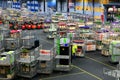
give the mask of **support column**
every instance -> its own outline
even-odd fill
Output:
[[[67,2],[67,12],[70,12],[69,4],[69,0],[65,1]]]
[[[57,11],[60,12],[62,11],[61,6],[61,0],[57,0]]]
[[[95,5],[95,1],[94,0],[92,1],[93,9],[93,23],[94,21],[94,16],[95,12],[94,9]]]
[[[45,4],[46,0],[44,0],[44,11],[45,13],[46,5]]]
[[[60,0],[60,3],[61,7],[60,5],[61,13],[63,8],[62,7],[63,3],[62,0]]]
[[[82,1],[83,3],[83,14],[85,14],[84,8],[85,10],[85,4],[84,0]]]

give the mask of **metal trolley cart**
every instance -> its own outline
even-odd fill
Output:
[[[58,12],[57,13],[56,11],[55,16],[59,17],[62,17],[62,13]]]
[[[52,23],[49,30],[48,29],[48,33],[47,38],[52,39],[50,38],[55,38],[57,34],[58,22],[59,21],[52,21]]]
[[[15,50],[21,47],[21,38],[20,40],[21,36],[21,31],[17,30],[11,30],[9,34],[10,34],[7,38],[6,36],[4,41],[6,44],[5,45],[5,49],[8,50]]]
[[[57,30],[55,29],[50,29],[47,36],[48,39],[54,39],[55,38],[57,34]]]
[[[17,38],[6,38],[5,41],[6,45],[5,43],[5,49],[8,50],[15,50],[21,47],[21,44],[19,39]]]
[[[79,29],[78,33],[79,31],[79,36],[84,39],[85,43],[85,51],[96,51],[96,41],[92,38],[94,37],[94,33],[89,26],[80,26]]]
[[[68,23],[67,26],[67,38],[69,38],[71,42],[73,39],[73,38],[77,36],[76,29],[77,29],[77,25],[74,23]]]
[[[94,40],[85,40],[85,51],[96,51],[96,41]]]
[[[37,58],[38,62],[38,66],[37,71],[38,73],[47,74],[51,74],[53,71],[53,49],[49,50],[40,49],[39,52],[40,52],[39,55],[38,60]]]
[[[119,41],[120,39],[119,34],[115,33],[109,33],[109,37],[107,39],[103,39],[102,42],[102,50],[101,54],[105,56],[107,56],[112,55],[108,52],[110,51],[110,47],[109,47],[112,41],[116,41],[114,40]]]
[[[92,29],[94,31],[100,30],[100,29],[102,26],[102,22],[100,21],[95,21],[93,26]]]
[[[89,26],[83,26],[81,24],[77,30],[77,32],[78,32],[80,37],[88,38],[90,33],[92,33]]]
[[[2,37],[6,38],[10,36],[10,30],[8,28],[4,28],[3,26],[1,27],[0,28],[0,33],[4,36]]]
[[[32,36],[29,35],[21,38],[22,40],[22,47],[30,49],[34,47],[35,36],[30,35]]]
[[[71,52],[70,39],[68,38],[56,38],[55,41],[55,57],[54,61],[55,59],[54,64],[55,65],[54,70],[61,71],[70,71],[71,69]]]
[[[86,15],[87,22],[85,23],[88,25],[93,25],[93,16],[91,15]]]
[[[120,45],[120,41],[119,40],[115,40],[111,42],[109,48],[109,52],[111,56],[110,61],[114,63],[115,62],[119,62],[120,56],[120,49],[118,48],[117,47],[119,43]]]
[[[35,48],[34,50],[29,51],[26,49],[22,49],[20,53],[19,52],[19,57],[16,61],[18,62],[16,62],[17,66],[17,75],[23,77],[30,78],[34,77],[37,73],[37,65],[38,51],[40,49]]]
[[[73,13],[73,19],[80,19],[80,17],[81,13]]]
[[[32,31],[26,30],[27,31],[23,31],[22,34],[22,39],[21,37],[22,43],[22,47],[25,48],[30,49],[34,47],[35,45],[34,46],[35,42],[35,38],[36,40],[35,36],[35,32],[33,33]]]
[[[78,26],[85,26],[86,25],[87,27],[85,20],[84,19],[80,19],[78,22]]]
[[[67,22],[74,22],[73,15],[69,14],[67,17]]]
[[[85,41],[83,40],[79,40],[75,39],[74,41],[73,39],[71,46],[72,44],[71,48],[73,49],[74,46],[78,46],[77,47],[76,51],[75,56],[80,57],[84,57],[85,53]]]
[[[14,51],[10,51],[8,52],[4,52],[0,54],[0,80],[9,80],[14,78],[15,74],[16,70],[15,72],[15,61],[14,54],[15,56]]]
[[[0,34],[0,52],[4,50],[4,37],[2,31]]]
[[[50,28],[52,22],[51,19],[47,19],[44,21],[44,25],[43,32],[49,32],[49,28]]]
[[[53,17],[52,15],[52,21],[58,21],[58,19],[59,21],[58,16],[54,15]]]
[[[58,25],[58,30],[60,31],[68,29],[67,28],[67,26],[65,22],[59,22]]]
[[[117,61],[118,59],[119,64],[118,64],[116,69],[112,70],[111,69],[103,68],[103,74],[113,77],[117,78],[116,79],[116,80],[120,80],[120,61],[120,57],[117,57]],[[120,53],[120,43],[117,43],[119,44],[114,45],[114,51],[116,55],[116,56],[119,55],[120,55],[119,51]]]
[[[109,36],[109,31],[107,30],[98,30],[100,31],[96,31],[96,35],[95,38],[98,51],[99,50],[103,49],[102,48],[102,40],[107,39]]]
[[[36,24],[37,28],[38,29],[44,29],[44,18],[39,18],[38,21],[37,26]],[[37,21],[36,20],[36,22],[37,22]]]
[[[105,56],[109,56],[110,54],[109,55],[109,50],[110,42],[113,40],[107,39],[103,40],[102,41],[102,47],[101,54]]]
[[[58,20],[60,21],[58,22],[63,22],[67,23],[67,19],[63,18],[62,18]]]
[[[118,22],[113,22],[111,25],[111,30],[115,32],[120,32],[120,25],[119,27],[120,23]]]
[[[105,22],[105,24],[103,25],[105,29],[110,30],[111,29],[111,25],[110,22]]]

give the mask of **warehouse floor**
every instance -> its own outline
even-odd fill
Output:
[[[116,67],[116,65],[110,63],[109,60],[110,60],[109,57],[105,57],[101,55],[99,51],[95,51],[97,52],[88,52],[86,53],[84,58],[75,58],[73,61],[72,66],[72,70],[69,72],[53,72],[53,74],[46,75],[40,74],[37,75],[31,79],[22,78],[18,77],[17,77],[13,80],[115,80],[115,78],[108,76],[103,74],[103,68],[115,69]],[[31,30],[31,33],[35,33],[33,34],[35,35],[37,39],[39,39],[41,44],[43,45],[43,49],[49,49],[53,48],[50,46],[53,46],[53,40],[50,40],[46,38],[47,33],[43,33],[42,30]]]

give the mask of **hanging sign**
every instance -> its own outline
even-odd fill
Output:
[[[100,0],[100,3],[103,4],[108,4],[109,2],[109,0]]]
[[[13,0],[13,2],[17,2],[17,0]]]

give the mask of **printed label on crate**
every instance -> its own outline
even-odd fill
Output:
[[[60,44],[66,44],[70,43],[70,39],[66,38],[61,38],[60,40]]]
[[[40,54],[50,54],[50,50],[40,50]]]
[[[96,50],[96,45],[87,45],[86,48],[87,51],[94,50]]]
[[[108,37],[108,33],[98,33],[97,36],[99,36],[95,38],[98,40],[102,40],[107,38]]]

